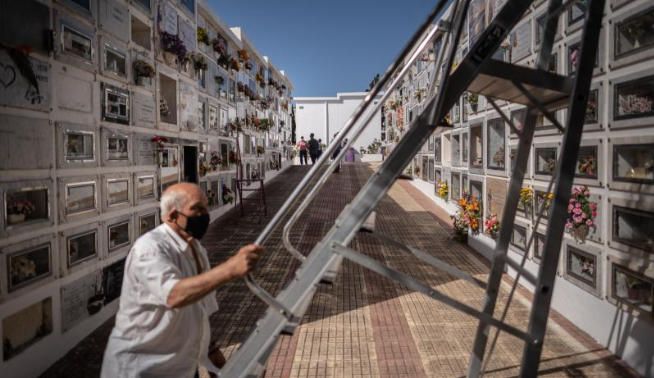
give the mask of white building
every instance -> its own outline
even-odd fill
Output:
[[[366,96],[367,92],[350,92],[348,93],[337,93],[336,97],[296,97],[294,101],[296,105],[296,137],[298,141],[302,135],[308,140],[310,134],[314,133],[316,139],[322,139],[323,143],[327,144],[332,140],[335,133],[340,131]],[[370,123],[366,128],[363,133],[353,145],[358,151],[360,147],[366,148],[375,140],[381,140],[381,111],[378,111],[372,118]],[[370,109],[365,115],[367,117],[370,113]]]

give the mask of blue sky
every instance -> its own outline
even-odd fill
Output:
[[[294,85],[294,97],[309,96],[334,96],[337,92],[364,91],[376,73],[383,73],[435,4],[435,1],[421,0],[264,0],[207,0],[213,9],[229,26],[241,26],[248,37],[262,54],[269,56],[277,67],[286,71]]]

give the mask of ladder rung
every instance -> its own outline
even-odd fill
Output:
[[[483,321],[487,324],[494,326],[501,330],[519,338],[527,342],[531,342],[532,338],[529,334],[515,327],[500,321],[491,316],[480,311],[447,295],[446,295],[406,274],[391,268],[365,255],[339,244],[333,243],[332,250],[336,253],[351,261],[399,283],[411,289],[422,293],[453,308]]]
[[[490,97],[524,105],[531,105],[530,101],[514,83],[517,82],[523,85],[525,89],[529,91],[533,97],[549,109],[554,109],[565,106],[572,89],[572,80],[568,77],[541,70],[492,59],[485,64],[481,66],[479,74],[469,86],[468,91]]]

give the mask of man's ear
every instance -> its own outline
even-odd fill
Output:
[[[177,209],[171,209],[166,215],[168,220],[172,222],[176,221],[176,220],[178,217],[178,213]]]

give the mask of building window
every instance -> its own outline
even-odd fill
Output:
[[[49,217],[48,189],[44,187],[39,187],[35,188],[25,188],[13,191],[9,191],[5,192],[5,212],[6,226],[12,226],[20,224],[26,224],[50,219]]]
[[[113,48],[109,45],[105,43],[104,52],[104,69],[106,72],[110,72],[121,77],[126,77],[127,73],[126,72],[126,55],[118,50]]]
[[[97,254],[96,231],[92,231],[72,236],[67,239],[67,245],[68,267],[71,267],[96,256]]]
[[[51,247],[49,242],[41,245],[11,254],[7,255],[7,265],[9,273],[8,278],[8,286],[9,292],[24,287],[49,276],[52,274],[52,266]]]
[[[648,144],[627,144],[613,145],[613,181],[631,182],[646,184],[654,184],[654,143]]]
[[[654,230],[654,213],[646,211],[618,206],[613,205],[613,219],[612,236],[613,240],[626,245],[643,250],[649,253],[654,253],[654,236],[651,231]]]
[[[654,7],[630,17],[615,25],[615,54],[616,58],[635,53],[654,47],[654,31],[651,26],[654,22]]]
[[[597,257],[574,247],[568,245],[567,248],[566,274],[593,288],[596,288],[597,272]]]
[[[124,124],[129,124],[129,92],[110,85],[103,84],[103,120],[107,121],[111,121]]]
[[[80,213],[96,209],[95,182],[85,182],[66,185],[66,214],[68,215]]]
[[[576,167],[576,177],[582,178],[597,179],[598,177],[598,146],[582,146],[579,148],[578,159]]]
[[[95,151],[94,136],[93,132],[87,132],[75,130],[64,130],[65,161],[70,162],[82,162],[95,160],[94,149]]]
[[[129,203],[129,179],[111,179],[107,181],[107,205],[112,206]]]
[[[88,61],[92,61],[93,53],[93,47],[92,38],[66,25],[62,25],[62,40],[63,50],[68,53],[72,54]]]
[[[652,314],[652,307],[654,300],[654,280],[637,273],[619,265],[612,264],[612,297],[617,300],[642,310],[649,314]]]
[[[137,198],[140,200],[147,199],[155,197],[155,183],[154,176],[139,176],[136,181],[137,181]]]
[[[645,77],[621,83],[615,85],[614,100],[614,119],[619,120],[645,117],[654,115],[654,76]]]
[[[535,173],[542,175],[552,175],[556,169],[557,157],[557,147],[535,147]]]
[[[141,236],[148,232],[156,227],[156,213],[150,213],[152,214],[143,215],[139,217],[139,236]]]
[[[130,244],[130,223],[131,222],[127,221],[122,222],[110,225],[108,228],[109,251],[112,252],[117,250]]]
[[[488,149],[487,160],[488,168],[493,169],[504,170],[505,166],[505,131],[504,122],[500,119],[495,119],[493,120],[489,120],[487,124],[488,140]]]

